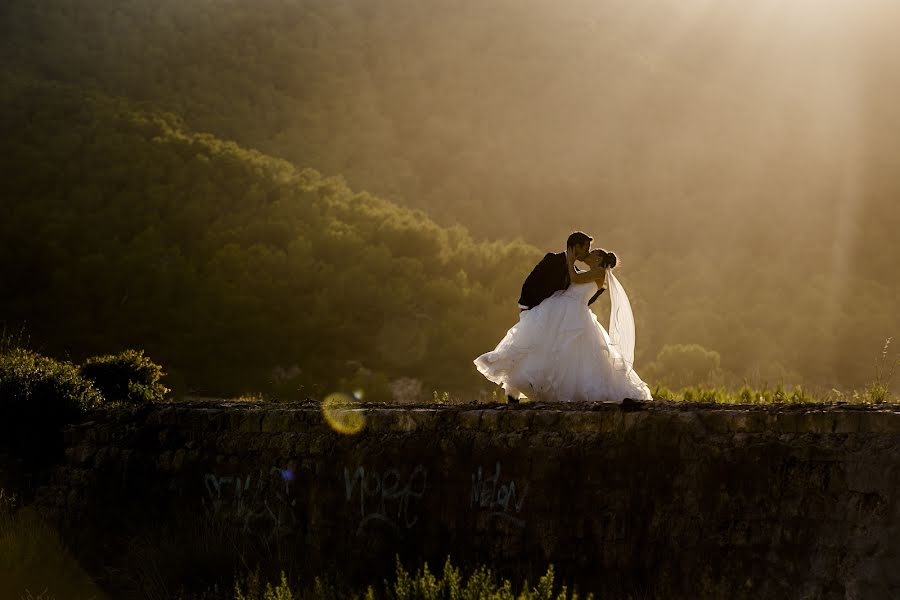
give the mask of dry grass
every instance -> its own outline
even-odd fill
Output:
[[[30,508],[16,509],[15,499],[0,490],[0,598],[12,600],[100,600],[106,597],[79,565],[64,546],[56,531]]]

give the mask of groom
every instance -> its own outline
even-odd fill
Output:
[[[592,238],[583,232],[574,232],[568,237],[566,251],[562,253],[549,253],[536,265],[523,284],[519,304],[519,308],[524,311],[533,308],[557,291],[567,289],[570,283],[568,271],[567,255],[572,255],[576,261],[583,261],[590,254]],[[602,287],[589,301],[589,305],[593,303],[603,291]]]
[[[520,311],[530,310],[557,291],[567,289],[570,283],[568,268],[567,255],[573,256],[575,260],[582,261],[589,256],[592,238],[581,231],[573,233],[568,237],[566,251],[562,253],[549,253],[536,265],[523,284],[519,304]],[[520,391],[508,386],[505,390],[509,404],[518,404]],[[601,288],[588,300],[588,305],[592,304],[603,292],[605,288]]]

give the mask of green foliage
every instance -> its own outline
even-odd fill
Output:
[[[80,372],[83,377],[93,382],[108,402],[123,402],[129,404],[139,404],[162,401],[169,390],[159,381],[163,375],[162,367],[151,360],[138,350],[126,350],[116,354],[89,358],[80,367]]]
[[[888,390],[886,386],[880,383],[876,382],[866,387],[864,391],[864,397],[867,402],[877,404],[884,403],[888,397]]]
[[[552,564],[540,579],[536,587],[531,588],[526,581],[518,595],[513,592],[512,583],[508,580],[503,580],[498,583],[498,579],[491,570],[484,566],[479,567],[467,578],[463,577],[458,568],[454,567],[449,558],[445,562],[442,574],[440,578],[431,572],[427,563],[414,574],[408,573],[398,559],[394,582],[385,582],[384,599],[389,600],[545,600],[577,598],[577,593],[569,594],[565,585],[557,591],[554,584],[554,572]]]
[[[234,596],[234,600],[294,600],[295,597],[287,581],[286,574],[282,571],[278,582],[274,586],[268,581],[263,589],[258,572],[255,572],[247,575],[243,584],[239,581],[235,581]]]
[[[71,420],[85,411],[99,406],[104,400],[92,383],[81,376],[77,367],[70,362],[60,361],[20,348],[15,348],[0,354],[0,412],[3,424],[17,429],[22,423],[44,422],[52,427]]]
[[[874,368],[874,373],[875,379],[866,387],[865,394],[868,400],[873,403],[882,403],[888,400],[890,394],[889,387],[894,377],[897,367],[900,366],[900,355],[890,356],[890,347],[893,337],[888,337],[885,341],[880,355],[875,359]]]
[[[476,244],[460,223],[478,239],[517,236],[552,250],[575,225],[595,234],[598,244],[621,251],[638,321],[638,371],[651,381],[649,366],[664,346],[690,342],[719,351],[722,371],[742,379],[817,382],[831,386],[860,386],[870,375],[865,348],[896,326],[896,246],[897,153],[882,152],[858,174],[863,204],[841,246],[829,232],[840,205],[842,145],[829,148],[809,135],[764,135],[755,119],[735,120],[722,115],[751,114],[760,106],[755,91],[782,89],[736,68],[709,77],[690,44],[646,72],[645,39],[660,39],[676,4],[659,2],[653,18],[632,19],[626,2],[585,27],[577,3],[564,8],[533,0],[488,7],[478,2],[393,2],[376,15],[358,2],[237,1],[222,11],[214,3],[159,0],[150,16],[140,1],[93,0],[72,11],[69,0],[8,0],[0,23],[0,60],[27,76],[7,76],[0,85],[3,179],[0,278],[16,282],[17,293],[0,301],[0,313],[11,326],[29,322],[42,346],[77,359],[117,347],[144,346],[195,394],[238,393],[260,387],[290,398],[333,392],[350,359],[392,380],[406,375],[467,392],[482,385],[469,363],[514,323],[517,289],[539,252],[523,243]],[[603,98],[604,107],[556,93],[522,93],[522,82],[545,81],[548,68],[554,71],[554,90],[582,90],[581,99]],[[110,100],[90,90],[29,84],[29,75],[128,96],[141,104]],[[871,147],[895,143],[880,119],[861,125]],[[560,211],[561,198],[616,203],[616,210]],[[864,94],[864,103],[884,103],[863,113],[898,118],[891,94]],[[305,369],[284,387],[273,380],[272,370],[286,363]],[[802,123],[815,99],[799,94],[790,103]],[[696,383],[660,368],[660,383],[676,387]],[[307,165],[348,178],[349,184],[292,167]],[[610,95],[605,83],[623,74],[633,83]],[[426,211],[436,222],[385,201],[383,197]],[[700,27],[696,44],[725,40]],[[511,32],[504,42],[483,36],[499,27]],[[632,96],[643,80],[660,93]],[[843,273],[852,250],[865,258]]]
[[[745,385],[737,390],[723,387],[706,387],[697,385],[683,388],[677,391],[664,386],[657,386],[653,391],[653,399],[680,402],[727,404],[795,404],[838,401],[841,399],[823,395],[816,396],[809,393],[801,386],[796,386],[788,392],[780,384],[771,389],[766,385],[758,389]]]
[[[485,384],[470,360],[497,342],[513,319],[521,275],[540,255],[523,243],[479,244],[460,228],[441,228],[423,215],[371,195],[352,191],[344,182],[188,129],[173,115],[136,109],[132,103],[60,85],[8,78],[0,81],[8,102],[1,116],[0,167],[12,175],[4,187],[4,218],[0,220],[0,236],[13,251],[0,256],[0,279],[19,282],[16,294],[0,297],[0,313],[9,324],[29,323],[29,333],[51,352],[82,359],[114,347],[141,347],[185,380],[186,391],[201,396],[261,392],[290,400],[338,391],[348,373],[371,372],[364,397],[390,400],[390,384],[401,377],[419,379],[430,388],[469,390]]]
[[[233,596],[216,590],[193,596],[180,596],[180,600],[257,600],[337,600],[345,598],[361,600],[577,600],[580,596],[574,591],[570,593],[565,586],[556,588],[553,566],[549,567],[535,587],[530,587],[526,581],[518,594],[514,592],[512,583],[506,579],[501,580],[487,567],[479,566],[467,578],[447,557],[440,577],[432,573],[427,563],[413,573],[406,571],[398,557],[393,581],[385,580],[380,591],[369,585],[364,592],[353,591],[345,586],[331,583],[316,577],[312,588],[301,589],[296,584],[292,587],[283,571],[275,585],[264,581],[256,571],[238,577],[235,583]]]
[[[720,372],[721,358],[719,353],[713,350],[709,350],[698,344],[672,344],[663,346],[654,362],[649,365],[646,375],[658,381],[662,384],[678,387],[714,380]]]
[[[0,450],[7,450],[31,467],[37,468],[59,460],[63,445],[62,426],[75,420],[87,410],[101,406],[103,397],[90,381],[81,376],[77,367],[70,362],[57,360],[20,348],[12,348],[0,354]]]
[[[557,249],[572,226],[594,233],[598,245],[620,251],[639,331],[637,370],[642,374],[664,345],[692,342],[720,352],[722,369],[738,381],[785,380],[860,387],[871,376],[865,349],[896,329],[900,153],[895,152],[900,70],[887,68],[884,58],[897,55],[897,36],[880,37],[875,30],[847,41],[860,53],[860,81],[877,82],[879,93],[859,93],[861,122],[844,119],[827,71],[807,62],[834,58],[806,51],[813,30],[795,19],[766,32],[765,47],[787,49],[753,59],[777,61],[773,68],[743,69],[748,56],[728,42],[743,35],[740,24],[758,21],[758,3],[731,3],[691,33],[691,43],[669,45],[661,60],[646,41],[666,39],[688,9],[676,2],[616,3],[587,18],[581,4],[501,0],[395,0],[376,10],[362,1],[261,0],[216,3],[157,0],[150,11],[138,0],[5,0],[0,18],[0,58],[6,68],[129,97],[142,102],[142,116],[122,114],[117,127],[96,118],[93,109],[70,105],[49,115],[9,110],[4,130],[4,204],[33,203],[33,217],[57,223],[27,223],[32,229],[3,240],[11,250],[0,261],[22,265],[2,271],[3,280],[31,287],[23,273],[58,289],[85,287],[73,299],[90,308],[65,326],[72,334],[62,338],[93,346],[79,355],[138,345],[179,373],[188,364],[191,392],[219,384],[236,393],[227,373],[193,364],[182,347],[224,348],[213,364],[231,363],[241,353],[226,346],[233,331],[200,339],[191,330],[194,323],[227,323],[251,342],[245,353],[264,364],[243,366],[235,378],[267,383],[269,356],[262,341],[270,326],[234,321],[236,310],[258,311],[274,292],[268,278],[279,282],[301,270],[317,286],[336,263],[326,255],[320,235],[292,245],[296,228],[265,208],[260,215],[243,209],[265,207],[277,200],[299,211],[297,197],[243,166],[247,147],[329,174],[340,174],[351,184],[426,212],[442,225],[464,225],[478,240],[519,236],[543,249]],[[382,331],[378,346],[393,359],[401,355],[386,349],[404,340],[393,335],[396,319],[381,322],[359,307],[397,303],[398,314],[422,294],[414,313],[448,324],[408,344],[443,359],[486,351],[515,319],[516,287],[531,267],[512,243],[469,254],[463,279],[438,282],[428,290],[420,278],[392,299],[373,293],[363,302],[322,302],[333,307],[332,321],[357,310],[356,326]],[[367,279],[394,285],[383,263],[405,257],[428,272],[455,273],[455,265],[441,263],[431,230],[416,217],[385,213],[360,201],[350,212],[371,219],[361,228],[318,201],[302,202],[312,226],[379,256],[377,268],[365,261],[359,280],[335,276],[345,299],[369,293]],[[485,332],[473,338],[466,314],[448,318],[424,296],[457,286],[476,296],[508,275],[515,281],[480,315]],[[8,319],[57,324],[37,290],[23,290]],[[145,346],[170,302],[170,326],[185,333],[185,340],[160,339],[157,347]],[[292,286],[274,285],[298,302],[279,311],[310,310],[309,292],[298,278]],[[272,351],[320,370],[295,344],[266,339]],[[846,139],[862,139],[879,160],[848,160]],[[90,242],[120,242],[130,261],[119,261],[109,248],[84,248]],[[4,108],[19,104],[19,89],[0,87]],[[289,392],[312,394],[312,374],[299,379]],[[826,135],[811,135],[809,114],[830,125]],[[229,256],[216,263],[219,278],[197,250]],[[438,362],[426,388],[451,376]],[[854,183],[852,219],[844,190],[851,170]],[[321,331],[295,328],[294,339],[316,339]],[[203,230],[225,226],[233,235],[224,240]],[[344,331],[337,338],[349,350],[360,345]],[[798,94],[781,94],[786,72]],[[119,267],[102,278],[88,268]],[[352,360],[368,359],[374,351],[362,347]],[[451,238],[468,236],[459,228],[442,229]],[[340,242],[330,241],[328,255],[341,255]],[[74,232],[67,222],[78,214],[83,227]],[[57,270],[59,252],[76,252]],[[70,196],[37,203],[31,196]],[[51,331],[34,333],[59,346]],[[256,240],[263,240],[253,257],[245,256]],[[179,135],[159,130],[161,119]]]
[[[280,580],[277,585],[273,587],[270,583],[267,583],[265,592],[262,600],[293,600],[294,597],[288,585],[284,572],[282,572],[280,576]]]
[[[24,327],[15,332],[8,331],[5,324],[0,331],[0,354],[5,354],[13,350],[21,348],[28,348],[30,341],[27,336]]]

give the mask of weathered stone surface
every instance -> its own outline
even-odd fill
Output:
[[[561,577],[608,597],[719,598],[900,598],[900,411],[888,408],[785,406],[707,406],[646,403],[625,410],[615,405],[365,408],[366,428],[355,436],[332,431],[316,404],[280,405],[211,403],[98,413],[66,431],[65,461],[37,493],[38,506],[60,523],[68,541],[83,555],[112,566],[130,538],[165,527],[176,544],[186,545],[202,523],[288,556],[301,556],[309,574],[339,570],[343,575],[376,581],[391,572],[396,553],[406,560],[439,563],[449,554],[462,563],[487,562],[510,576],[528,576],[532,581],[552,562]]]

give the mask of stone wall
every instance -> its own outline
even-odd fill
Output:
[[[412,566],[424,558],[437,568],[448,554],[461,564],[487,563],[509,576],[537,578],[551,562],[562,578],[608,597],[725,598],[900,598],[900,410],[859,407],[727,407],[649,403],[626,410],[616,406],[573,406],[366,408],[364,431],[354,435],[335,433],[314,403],[282,407],[209,403],[105,412],[67,430],[65,461],[37,493],[37,503],[59,524],[81,559],[104,566],[135,550],[135,540],[152,539],[156,550],[203,572],[203,544],[190,538],[214,530],[236,544],[220,544],[208,552],[228,553],[230,548],[252,548],[290,563],[306,575],[338,571],[343,577],[377,582],[392,572],[396,554]]]

